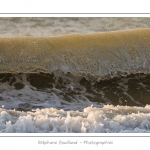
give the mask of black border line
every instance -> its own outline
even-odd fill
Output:
[[[133,137],[131,138],[136,137],[150,137],[150,136],[0,136],[1,137],[56,137],[54,138],[63,137],[87,137],[85,138],[90,137]],[[15,134],[15,133],[14,132],[14,134]]]
[[[26,137],[24,138],[28,137],[32,137],[30,138],[37,137],[54,137],[52,138],[56,137],[54,138],[63,137],[71,137],[69,138],[74,137],[80,137],[78,138],[82,137],[80,138],[85,137],[85,138],[92,137],[114,137],[112,138],[118,137],[116,138],[121,137],[126,137],[124,138],[128,137],[132,137],[130,138],[137,137],[150,137],[150,136],[87,136],[89,135],[85,136],[1,136],[1,134],[6,134],[4,133],[0,133],[0,138],[3,137],[7,137],[5,138],[11,137],[9,138],[16,137]],[[138,14],[136,15],[143,14],[141,15],[145,14],[143,15],[149,14],[150,16],[150,13],[4,13],[0,13],[0,15],[3,14],[5,15],[10,14],[32,14],[30,15],[35,14],[39,14],[37,15],[42,14],[40,15],[45,14],[88,14],[86,15],[91,14],[95,14],[93,15],[97,14],[100,15],[101,14],[103,15],[106,14],[106,15],[113,14],[111,15],[115,14],[119,15],[122,14],[120,15],[125,14],[132,14],[130,15],[134,14]]]
[[[40,15],[45,14],[88,14],[86,15],[91,14],[95,14],[93,15],[98,14],[102,14],[102,15],[106,14],[106,15],[110,14],[114,15],[112,14],[119,14],[117,15],[122,14],[120,15],[125,14],[132,14],[130,15],[134,14],[138,14],[137,15],[141,14],[145,15],[146,14],[150,14],[150,13],[0,13],[1,14],[7,14],[5,15],[10,14],[39,14],[37,15],[42,14]]]

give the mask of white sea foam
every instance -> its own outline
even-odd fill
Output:
[[[0,20],[0,35],[5,36],[50,36],[66,34],[79,33],[86,33],[97,32],[108,31],[121,30],[135,28],[149,28],[150,26],[150,18],[148,17],[145,18],[141,17],[133,17],[135,18],[128,17],[130,18],[124,17],[116,17],[118,18],[113,17],[109,18],[110,17],[89,17],[91,18],[85,17],[56,17],[43,17],[39,18],[39,17],[34,18],[28,17],[21,17],[17,18],[13,17],[13,18],[6,17],[1,17]]]
[[[21,112],[13,110],[0,109],[0,132],[14,132],[18,133],[38,132],[46,133],[45,132],[63,133],[67,133],[71,132],[76,133],[106,133],[115,132],[113,133],[120,132],[142,132],[142,133],[146,132],[150,132],[150,105],[143,107],[115,106],[110,105],[106,105],[102,108],[88,107],[83,110],[83,112],[75,111],[64,111],[63,109],[59,110],[53,108],[37,109],[35,111],[25,112]]]

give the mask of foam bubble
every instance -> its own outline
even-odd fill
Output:
[[[118,106],[106,105],[102,108],[90,107],[85,108],[82,112],[76,111],[66,111],[62,109],[58,110],[53,108],[37,109],[33,111],[23,112],[11,110],[0,109],[0,132],[14,132],[19,133],[23,132],[24,133],[34,132],[51,133],[70,133],[68,132],[75,133],[111,133],[122,132],[120,133],[129,132],[142,132],[142,133],[146,132],[150,132],[150,104],[145,107],[140,107]]]

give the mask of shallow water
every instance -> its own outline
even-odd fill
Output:
[[[85,77],[79,76],[75,76],[70,73],[65,74],[63,73],[60,75],[39,73],[39,74],[33,73],[29,74],[1,74],[0,81],[1,86],[0,89],[0,106],[4,105],[6,109],[14,109],[24,111],[30,111],[36,108],[48,108],[52,107],[58,109],[62,109],[72,111],[70,110],[74,110],[83,111],[84,108],[91,106],[100,108],[108,104],[116,106],[119,105],[126,106],[144,106],[149,104],[150,88],[149,84],[150,84],[150,74],[133,74],[122,77],[123,76],[97,81],[98,80],[87,79],[85,75]]]

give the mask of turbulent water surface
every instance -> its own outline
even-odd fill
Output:
[[[150,132],[150,40],[150,31],[148,22],[148,18],[60,18],[0,18],[0,28],[2,28],[0,40],[0,128],[0,132],[59,132],[63,133],[74,132],[80,133],[81,132],[91,133],[96,132]],[[59,32],[55,32],[54,28],[59,28]],[[29,27],[33,32],[27,33]],[[3,26],[4,22],[7,26]]]

